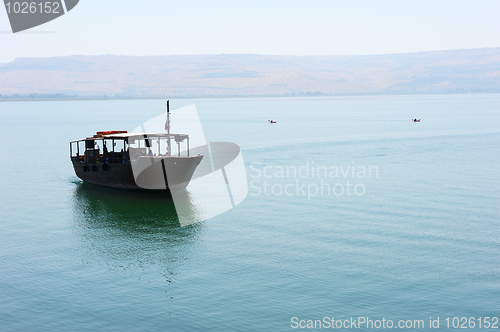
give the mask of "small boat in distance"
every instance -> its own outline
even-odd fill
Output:
[[[418,119],[414,118],[416,119],[412,119],[412,122],[420,122],[421,120],[422,119]]]
[[[272,120],[268,120],[268,122],[272,124],[277,123],[277,121]]]
[[[176,134],[170,133],[170,125],[167,125],[167,133],[129,133],[125,131],[101,131],[90,137],[70,142],[70,156],[76,175],[84,181],[94,184],[123,189],[178,190],[185,188],[189,183],[197,167],[203,159],[203,155],[190,156],[189,147],[189,136],[185,134]],[[172,154],[172,139],[177,145],[177,153]],[[169,118],[168,101],[167,104],[167,124],[171,124]],[[181,150],[181,143],[186,143],[186,150]]]

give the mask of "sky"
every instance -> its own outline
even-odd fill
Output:
[[[500,0],[274,0],[185,0],[181,1],[159,0],[80,0],[79,4],[68,13],[52,21],[22,32],[12,33],[5,9],[0,8],[0,62],[9,62],[19,57],[43,57],[77,55],[97,55],[110,54],[139,56],[154,55],[215,54],[319,55],[352,55],[385,54],[475,48],[500,47]]]

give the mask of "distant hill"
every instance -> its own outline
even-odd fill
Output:
[[[58,98],[69,97],[123,97],[140,98],[198,96],[202,97],[225,96],[324,95],[393,94],[475,93],[488,92],[500,92],[500,48],[490,48],[386,55],[356,56],[280,56],[258,55],[196,55],[174,56],[77,56],[42,58],[19,58],[9,63],[0,64],[0,94],[1,98],[25,97],[40,98],[47,97]]]

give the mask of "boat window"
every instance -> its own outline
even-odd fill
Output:
[[[85,141],[75,141],[77,142],[73,142],[69,143],[71,144],[70,153],[71,151],[71,157],[83,156],[85,151]]]
[[[105,139],[103,140],[104,148],[105,146],[108,152],[109,153],[114,151],[113,140],[111,139]]]
[[[97,140],[95,140],[95,146],[94,148],[98,150],[101,155],[103,152],[103,145],[104,147],[103,140],[101,139]]]
[[[139,148],[140,146],[140,142],[137,140],[131,140],[130,138],[129,143],[130,148]]]
[[[77,142],[71,142],[70,145],[70,156],[73,157],[77,156],[77,144],[78,146]]]

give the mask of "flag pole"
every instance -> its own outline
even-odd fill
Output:
[[[169,100],[167,100],[167,134],[168,138],[167,143],[167,152],[168,156],[171,156],[171,146],[170,129],[170,119],[169,104]]]

